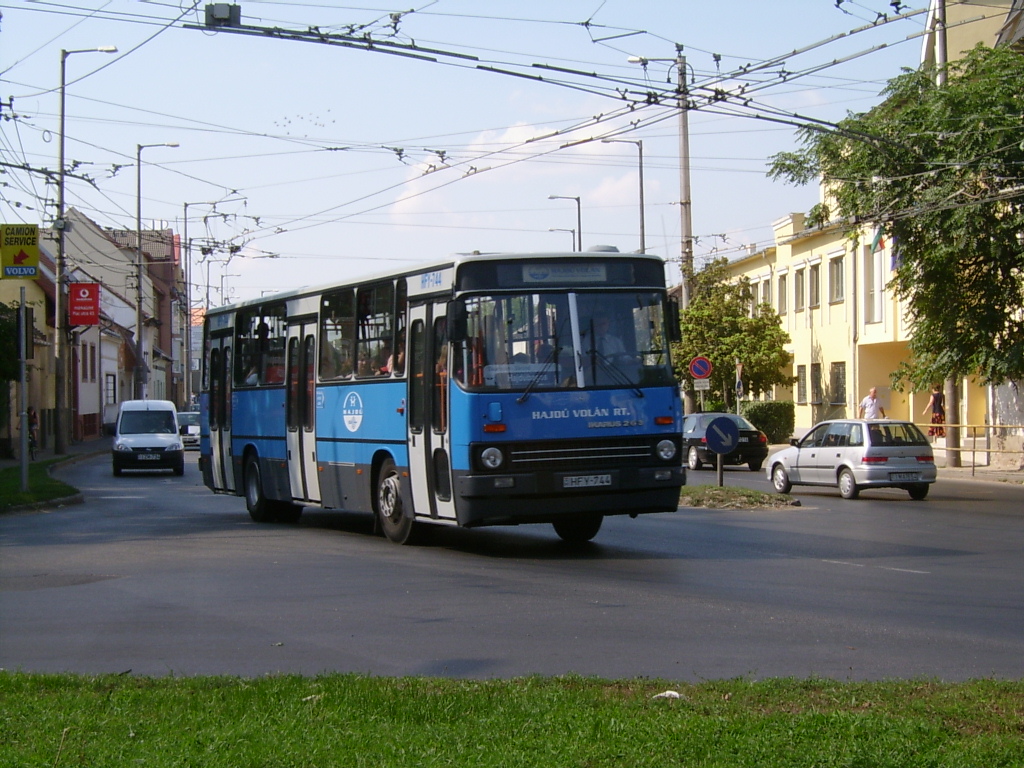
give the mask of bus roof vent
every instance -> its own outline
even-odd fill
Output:
[[[596,245],[587,249],[587,252],[597,252],[618,253],[619,249],[615,246],[611,245]]]

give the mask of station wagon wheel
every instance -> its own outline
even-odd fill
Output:
[[[844,499],[857,499],[860,490],[855,481],[854,475],[851,470],[845,468],[839,472],[838,484],[841,495]]]
[[[695,446],[691,446],[688,451],[687,457],[688,459],[688,468],[693,471],[696,471],[701,469],[703,465],[699,457],[697,449]]]
[[[782,464],[775,464],[772,470],[772,482],[773,486],[778,493],[788,493],[792,488],[792,484]]]
[[[912,500],[924,500],[928,494],[930,486],[925,483],[910,485],[907,490]]]
[[[397,544],[412,544],[416,527],[411,517],[405,515],[399,474],[393,460],[389,458],[383,462],[378,475],[376,502],[376,512],[381,529],[389,540]]]
[[[579,514],[566,516],[555,520],[552,524],[555,531],[562,540],[568,543],[582,543],[592,540],[600,529],[603,522],[603,514]]]

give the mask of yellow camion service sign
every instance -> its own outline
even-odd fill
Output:
[[[36,279],[39,274],[39,225],[15,224],[0,224],[0,264],[2,264],[2,278],[21,278]]]

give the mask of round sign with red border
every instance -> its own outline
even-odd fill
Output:
[[[698,356],[692,359],[689,364],[689,373],[696,379],[705,379],[709,377],[712,371],[712,364],[706,357]]]

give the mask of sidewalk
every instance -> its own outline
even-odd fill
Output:
[[[63,456],[70,460],[76,460],[96,454],[109,454],[112,444],[112,437],[105,435],[97,438],[85,441],[73,442],[67,446]],[[50,459],[55,457],[53,446],[49,445],[46,449],[36,450],[36,462]],[[0,469],[20,466],[20,458],[0,458]]]

